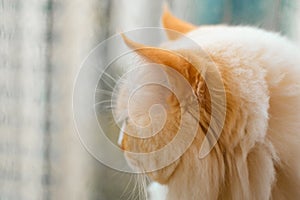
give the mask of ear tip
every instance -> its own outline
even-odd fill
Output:
[[[120,33],[121,36],[125,44],[130,48],[134,50],[141,49],[139,48],[144,48],[146,47],[142,44],[138,44],[140,43],[135,42],[127,37],[124,33],[123,31],[122,33]]]
[[[163,5],[163,13],[169,13],[170,11],[169,6],[167,2],[164,2]]]
[[[130,40],[124,33],[125,32],[121,32],[120,34],[124,42],[128,47],[132,48],[133,46],[133,41]]]
[[[120,35],[124,33],[124,31],[120,28],[116,28],[115,32],[116,34],[120,34]]]
[[[119,33],[121,36],[124,42],[126,42],[128,39],[126,35],[125,36],[124,32],[119,32]]]
[[[163,5],[163,10],[161,18],[163,22],[164,20],[163,19],[167,17],[167,16],[171,14],[171,13],[168,3],[164,2]]]

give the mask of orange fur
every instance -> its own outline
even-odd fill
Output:
[[[180,33],[184,34],[196,29],[197,27],[189,23],[183,21],[179,19],[172,15],[167,6],[166,7],[165,5],[164,10],[162,17],[162,22],[165,29],[173,30]],[[174,40],[178,38],[179,36],[179,34],[175,34],[175,33],[171,31],[167,31],[168,38],[171,40]]]
[[[147,171],[150,165],[156,165],[157,160],[140,160],[129,153],[125,153],[129,162],[134,166],[146,171],[148,176],[153,180],[168,186],[167,200],[186,199],[237,199],[295,199],[300,197],[299,148],[296,144],[300,141],[299,133],[294,132],[299,127],[300,95],[295,91],[287,92],[288,86],[293,86],[296,90],[299,82],[296,68],[286,69],[283,78],[276,76],[277,72],[264,56],[269,54],[264,48],[249,53],[246,48],[243,52],[240,47],[230,50],[230,57],[227,52],[233,47],[224,45],[214,49],[208,45],[206,53],[200,53],[190,49],[171,50],[145,46],[134,42],[124,36],[124,41],[148,62],[167,65],[181,74],[190,84],[197,98],[200,116],[193,116],[189,109],[189,96],[179,100],[174,94],[167,93],[163,87],[151,86],[147,89],[153,97],[166,103],[167,118],[163,129],[154,136],[144,139],[125,134],[122,144],[123,149],[130,152],[143,153],[149,153],[163,148],[175,138],[181,123],[189,125],[191,120],[200,119],[197,127],[189,127],[191,131],[196,129],[197,133],[192,143],[183,155],[170,165],[154,171]],[[207,157],[199,159],[199,151],[212,121],[219,123],[221,114],[225,114],[225,121],[219,140]],[[184,33],[195,28],[190,25],[184,25],[165,10],[163,17],[163,24],[167,27]],[[226,113],[212,114],[212,106],[219,106],[224,102],[220,102],[217,80],[219,72],[224,86],[226,98]],[[125,133],[139,132],[132,121],[138,120],[143,125],[149,124],[148,113],[137,112],[128,121]],[[117,111],[126,108],[128,94],[118,97]],[[178,81],[166,70],[170,83],[180,88]],[[148,108],[152,101],[151,97],[142,104],[136,107],[137,111],[145,107]],[[290,102],[296,110],[284,110],[292,108],[285,105],[285,101]],[[124,94],[129,93],[125,86],[121,89]],[[186,114],[189,120],[180,122]],[[156,115],[155,120],[161,120],[162,116]],[[160,159],[164,159],[170,155],[162,155]],[[146,68],[143,76],[148,76]],[[208,31],[214,29],[210,26]],[[209,90],[208,85],[214,89]],[[182,95],[186,92],[183,88]],[[292,150],[287,152],[286,148]],[[182,113],[182,109],[187,112]],[[284,120],[289,117],[289,121]]]

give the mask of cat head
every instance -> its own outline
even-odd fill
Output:
[[[122,119],[122,126],[119,140],[119,144],[124,151],[127,159],[130,165],[140,171],[145,172],[154,180],[161,183],[167,183],[170,177],[176,170],[181,161],[181,157],[187,153],[192,146],[199,151],[209,126],[211,115],[211,95],[208,88],[208,84],[212,85],[216,83],[217,75],[216,71],[210,59],[204,52],[191,49],[177,49],[172,47],[172,42],[180,38],[179,34],[175,34],[167,31],[167,35],[170,40],[169,44],[171,48],[162,48],[147,46],[134,42],[123,35],[124,42],[142,58],[145,62],[131,77],[124,80],[118,90],[117,103],[115,112],[118,118]],[[175,17],[165,7],[162,19],[162,23],[165,29],[172,30],[185,34],[198,28],[193,25],[185,22]],[[160,83],[162,84],[142,84],[151,82]]]

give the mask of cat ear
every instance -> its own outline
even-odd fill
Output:
[[[179,72],[181,74],[188,80],[192,78],[191,75],[194,75],[198,73],[194,71],[196,70],[189,61],[188,61],[181,55],[177,52],[165,49],[154,47],[146,46],[142,44],[137,43],[128,39],[123,33],[122,35],[123,39],[127,46],[134,50],[137,53],[144,58],[145,58],[153,62],[158,64],[162,64],[172,68]]]
[[[162,16],[162,23],[164,28],[167,29],[173,30],[178,32],[184,34],[196,29],[197,27],[194,25],[179,19],[172,15],[172,14],[169,10],[167,5],[164,5],[164,8]],[[178,38],[181,35],[175,33],[171,31],[167,31],[167,35],[170,40],[174,40]]]

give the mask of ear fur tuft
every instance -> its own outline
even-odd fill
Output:
[[[198,27],[190,23],[184,21],[174,16],[170,11],[167,5],[165,3],[162,16],[162,24],[165,29],[173,30],[180,33],[184,34],[196,29]],[[176,34],[171,31],[167,31],[168,38],[171,40],[174,40],[176,39],[181,35],[177,34]]]

